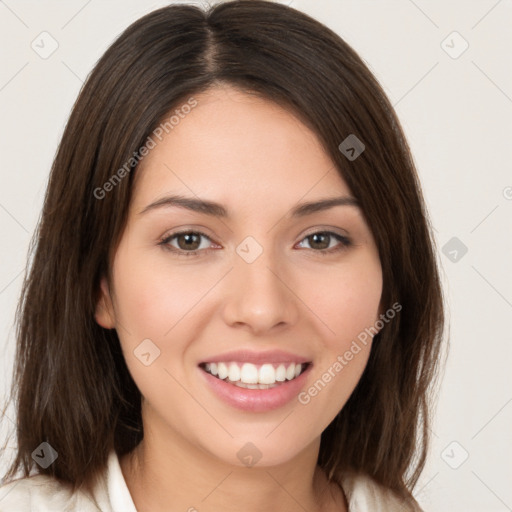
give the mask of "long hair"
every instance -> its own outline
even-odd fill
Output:
[[[127,368],[116,331],[103,329],[94,320],[102,275],[110,281],[111,262],[125,225],[138,161],[134,156],[166,116],[194,96],[217,84],[229,84],[288,108],[314,132],[361,206],[378,248],[383,274],[382,304],[388,307],[396,302],[402,306],[400,314],[375,337],[366,369],[345,406],[322,434],[318,462],[331,480],[338,481],[345,470],[365,473],[408,500],[424,465],[428,446],[431,389],[438,371],[444,321],[442,296],[434,241],[413,160],[400,124],[384,91],[357,53],[329,28],[293,8],[260,0],[225,2],[206,9],[176,4],[151,12],[128,27],[102,56],[88,77],[73,108],[52,166],[41,217],[32,244],[33,259],[27,268],[16,316],[17,349],[11,395],[17,406],[17,450],[6,480],[22,469],[25,476],[34,468],[76,488],[90,483],[105,466],[111,448],[120,456],[132,451],[143,438],[140,393]],[[60,456],[46,469],[36,467],[30,454],[43,442],[48,442]],[[350,161],[338,146],[352,133],[366,145],[363,154]],[[107,195],[101,192],[115,173],[124,175]]]

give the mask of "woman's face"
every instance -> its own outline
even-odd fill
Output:
[[[227,87],[218,87],[195,97],[198,104],[158,141],[138,167],[127,225],[114,258],[112,289],[102,282],[103,298],[97,310],[97,323],[117,330],[128,368],[143,396],[144,426],[161,443],[177,438],[183,446],[194,446],[224,462],[241,465],[260,458],[258,465],[273,465],[288,461],[319,440],[319,436],[345,404],[365,369],[371,346],[371,337],[360,335],[377,322],[382,289],[381,265],[375,242],[359,208],[349,200],[354,197],[314,134],[292,115],[276,105]],[[300,206],[335,198],[345,198],[345,203],[325,208]],[[171,200],[179,195],[181,206]],[[227,377],[238,384],[220,380]]]

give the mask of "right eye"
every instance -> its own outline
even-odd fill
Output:
[[[205,234],[201,232],[188,230],[189,231],[181,231],[167,235],[161,240],[159,245],[161,245],[166,249],[174,253],[178,256],[196,256],[198,251],[204,252],[209,250],[206,243],[206,248],[202,242],[202,238],[211,241],[211,239]]]

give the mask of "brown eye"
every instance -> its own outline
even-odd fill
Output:
[[[201,251],[209,249],[208,243],[202,245],[202,240],[205,239],[211,241],[209,237],[203,233],[192,231],[182,231],[184,232],[175,233],[168,236],[161,240],[160,244],[169,250],[180,255],[188,256],[195,255],[195,252],[201,250]]]
[[[331,237],[329,234],[323,233],[315,233],[317,234],[310,235],[306,238],[309,240],[310,246],[314,249],[328,249]]]
[[[351,245],[351,242],[348,238],[333,232],[324,231],[311,234],[305,237],[301,243],[302,245],[306,240],[309,245],[309,248],[323,255],[342,250]],[[340,244],[332,243],[332,242],[337,240]]]
[[[201,235],[194,233],[186,233],[184,234],[180,234],[175,237],[176,238],[178,247],[183,250],[196,250],[199,248],[201,240]]]

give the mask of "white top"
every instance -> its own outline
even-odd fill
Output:
[[[46,475],[38,474],[12,481],[0,487],[0,512],[54,512],[59,511],[74,512],[137,512],[120,467],[119,460],[116,454],[113,450],[109,455],[107,468],[95,488],[92,496],[81,491],[72,494],[56,480]],[[401,502],[368,477],[360,476],[345,479],[342,486],[348,500],[350,512],[395,512],[399,510],[405,510]]]

